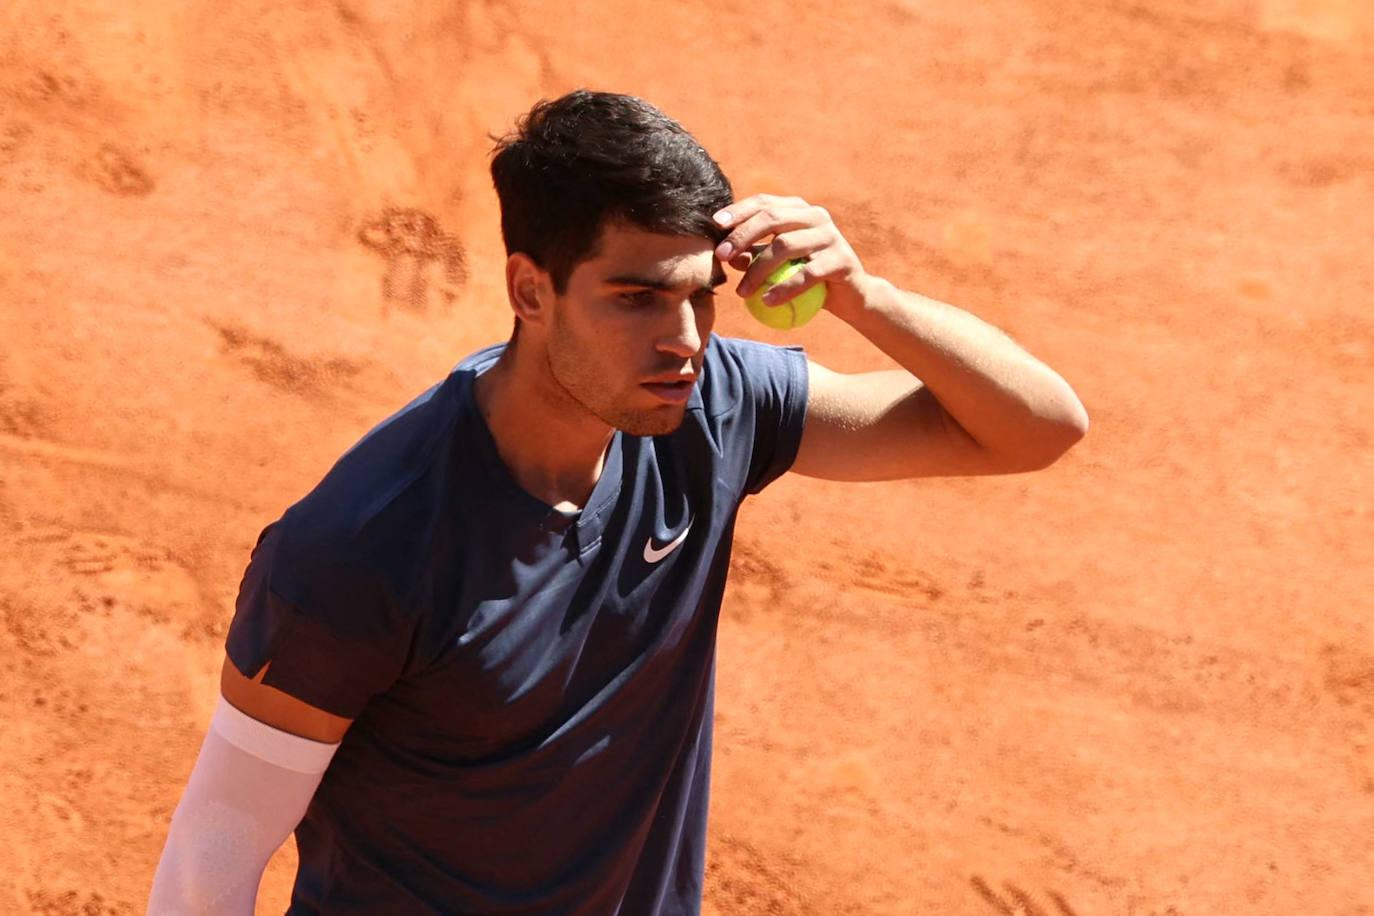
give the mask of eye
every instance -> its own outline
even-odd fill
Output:
[[[693,307],[698,309],[707,307],[713,305],[716,299],[716,294],[714,290],[702,290],[692,295],[691,300]]]
[[[629,306],[637,308],[647,308],[655,303],[657,294],[656,291],[649,289],[642,289],[625,292],[620,295],[620,299]]]

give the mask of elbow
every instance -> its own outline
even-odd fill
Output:
[[[1027,421],[1022,434],[1016,442],[1000,452],[997,473],[1025,473],[1042,470],[1054,464],[1088,434],[1089,422],[1087,412],[1077,398],[1070,395],[1050,408],[1037,411],[1033,419]]]
[[[1028,466],[1023,470],[1030,471],[1045,469],[1056,462],[1087,435],[1090,425],[1087,411],[1077,397],[1070,394],[1053,412],[1043,418],[1036,439],[1035,447],[1027,450]]]
[[[1063,407],[1063,411],[1057,421],[1057,425],[1064,443],[1061,454],[1080,441],[1087,435],[1090,427],[1090,420],[1085,407],[1077,397],[1071,394]]]

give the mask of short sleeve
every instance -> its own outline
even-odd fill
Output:
[[[348,544],[332,544],[302,533],[287,517],[264,530],[254,550],[240,588],[225,647],[230,660],[246,677],[255,677],[266,666],[263,682],[315,707],[338,716],[356,719],[371,697],[388,689],[404,671],[413,629],[395,607],[387,589],[369,572],[363,556],[353,556]]]
[[[722,400],[738,413],[738,429],[746,435],[747,461],[743,494],[757,494],[791,467],[799,449],[805,422],[808,387],[806,352],[800,347],[780,347],[742,339],[716,338],[719,367],[724,377],[715,383],[717,398],[727,390],[738,395],[738,401],[732,396]]]

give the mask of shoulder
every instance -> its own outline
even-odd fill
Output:
[[[804,349],[799,346],[780,347],[753,340],[712,335],[703,363],[702,376],[699,387],[702,408],[708,415],[717,416],[739,410],[749,402],[771,394],[794,397],[805,394],[807,380],[807,364]]]
[[[724,337],[713,334],[705,355],[704,365],[708,372],[713,369],[746,373],[768,372],[778,367],[805,360],[805,351],[800,345],[779,346],[745,338]]]
[[[277,524],[271,546],[288,568],[307,576],[310,570],[349,571],[351,579],[368,572],[402,571],[414,556],[419,543],[445,509],[461,444],[469,439],[476,411],[471,399],[471,382],[487,357],[500,348],[487,348],[462,361],[449,375],[373,428],[343,455],[305,496],[289,508]]]
[[[456,418],[459,389],[465,385],[462,372],[455,372],[369,431],[334,464],[314,488],[288,512],[298,526],[345,537],[360,532],[408,489],[425,478]]]
[[[738,494],[755,493],[790,465],[804,425],[808,393],[808,365],[802,347],[781,347],[744,339],[711,336],[689,413],[675,438],[684,449],[695,449],[694,456],[709,463],[718,479],[733,487]]]
[[[498,357],[505,344],[498,344],[478,351],[465,358],[443,379],[371,429],[335,463],[315,488],[297,506],[329,530],[352,534],[363,530],[411,490],[439,484],[446,459],[452,457],[454,444],[471,435],[470,425],[476,421],[476,410],[472,395],[472,379]]]

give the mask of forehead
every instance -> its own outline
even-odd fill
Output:
[[[651,278],[672,285],[710,285],[721,271],[714,255],[714,243],[706,237],[665,235],[615,223],[604,226],[594,256],[576,266],[574,273],[583,273],[595,283],[610,277],[630,275]]]

